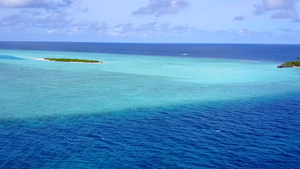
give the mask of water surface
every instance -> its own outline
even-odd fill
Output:
[[[166,44],[170,52],[163,46],[152,44],[109,44],[84,44],[82,48],[72,51],[70,47],[78,44],[69,43],[63,44],[55,51],[55,45],[31,43],[19,43],[13,46],[5,42],[6,49],[0,49],[0,132],[1,138],[0,168],[71,168],[200,168],[295,168],[299,166],[300,129],[299,120],[300,69],[276,69],[277,65],[298,52],[294,45],[279,46],[282,51],[278,54],[278,49],[268,45],[184,45],[178,48],[179,44]],[[107,62],[104,64],[65,63],[36,60],[31,58],[46,58],[44,57],[94,59]],[[126,52],[124,45],[134,50]],[[24,50],[29,46],[32,50]],[[114,48],[115,52],[107,50]]]

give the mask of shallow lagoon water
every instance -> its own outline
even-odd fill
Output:
[[[0,59],[0,79],[1,133],[2,139],[0,156],[2,167],[59,168],[75,167],[80,168],[113,168],[118,167],[147,168],[196,168],[200,167],[213,168],[237,168],[241,167],[252,168],[281,167],[294,168],[299,165],[299,119],[300,69],[277,69],[278,62],[257,60],[184,57],[160,56],[151,56],[128,54],[40,51],[16,50],[0,50],[0,56],[4,55],[22,59]],[[66,63],[35,60],[31,58],[62,57],[100,60],[107,63],[103,64]]]
[[[2,51],[2,53],[11,55],[22,60],[2,60],[1,72],[2,90],[2,97],[7,103],[2,105],[1,118],[8,118],[39,117],[66,114],[74,114],[97,113],[140,108],[147,108],[166,105],[187,104],[198,102],[225,100],[245,99],[263,96],[282,95],[293,92],[298,90],[299,83],[297,79],[300,73],[299,69],[277,69],[275,63],[266,63],[223,59],[189,58],[149,56],[84,53],[31,51]],[[104,64],[67,63],[35,60],[31,58],[42,58],[41,57],[98,59],[107,62]]]

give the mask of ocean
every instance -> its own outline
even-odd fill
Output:
[[[297,60],[300,55],[300,45],[229,44],[141,44],[119,43],[23,42],[0,42],[0,168],[273,168],[300,168],[300,68],[288,68],[278,69],[277,66],[287,61]],[[53,62],[40,60],[47,57],[52,58],[74,58],[100,60],[104,64]]]

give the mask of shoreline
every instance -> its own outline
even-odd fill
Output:
[[[29,59],[42,61],[50,61],[43,58],[29,58]]]

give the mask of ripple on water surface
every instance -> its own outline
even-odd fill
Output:
[[[294,115],[293,110],[300,105],[287,106],[283,99],[267,98],[263,100],[253,99],[233,102],[229,101],[213,102],[202,104],[193,104],[174,107],[158,107],[154,109],[142,109],[134,111],[118,112],[106,114],[40,119],[10,121],[1,121],[1,148],[0,159],[2,160],[1,167],[13,166],[18,167],[56,167],[60,168],[69,167],[84,167],[88,168],[101,167],[129,167],[136,168],[147,167],[151,168],[170,167],[181,168],[208,167],[233,168],[243,167],[270,168],[294,168],[299,166],[299,135],[300,131],[299,120],[299,114]],[[291,101],[300,102],[299,98],[285,97]]]

